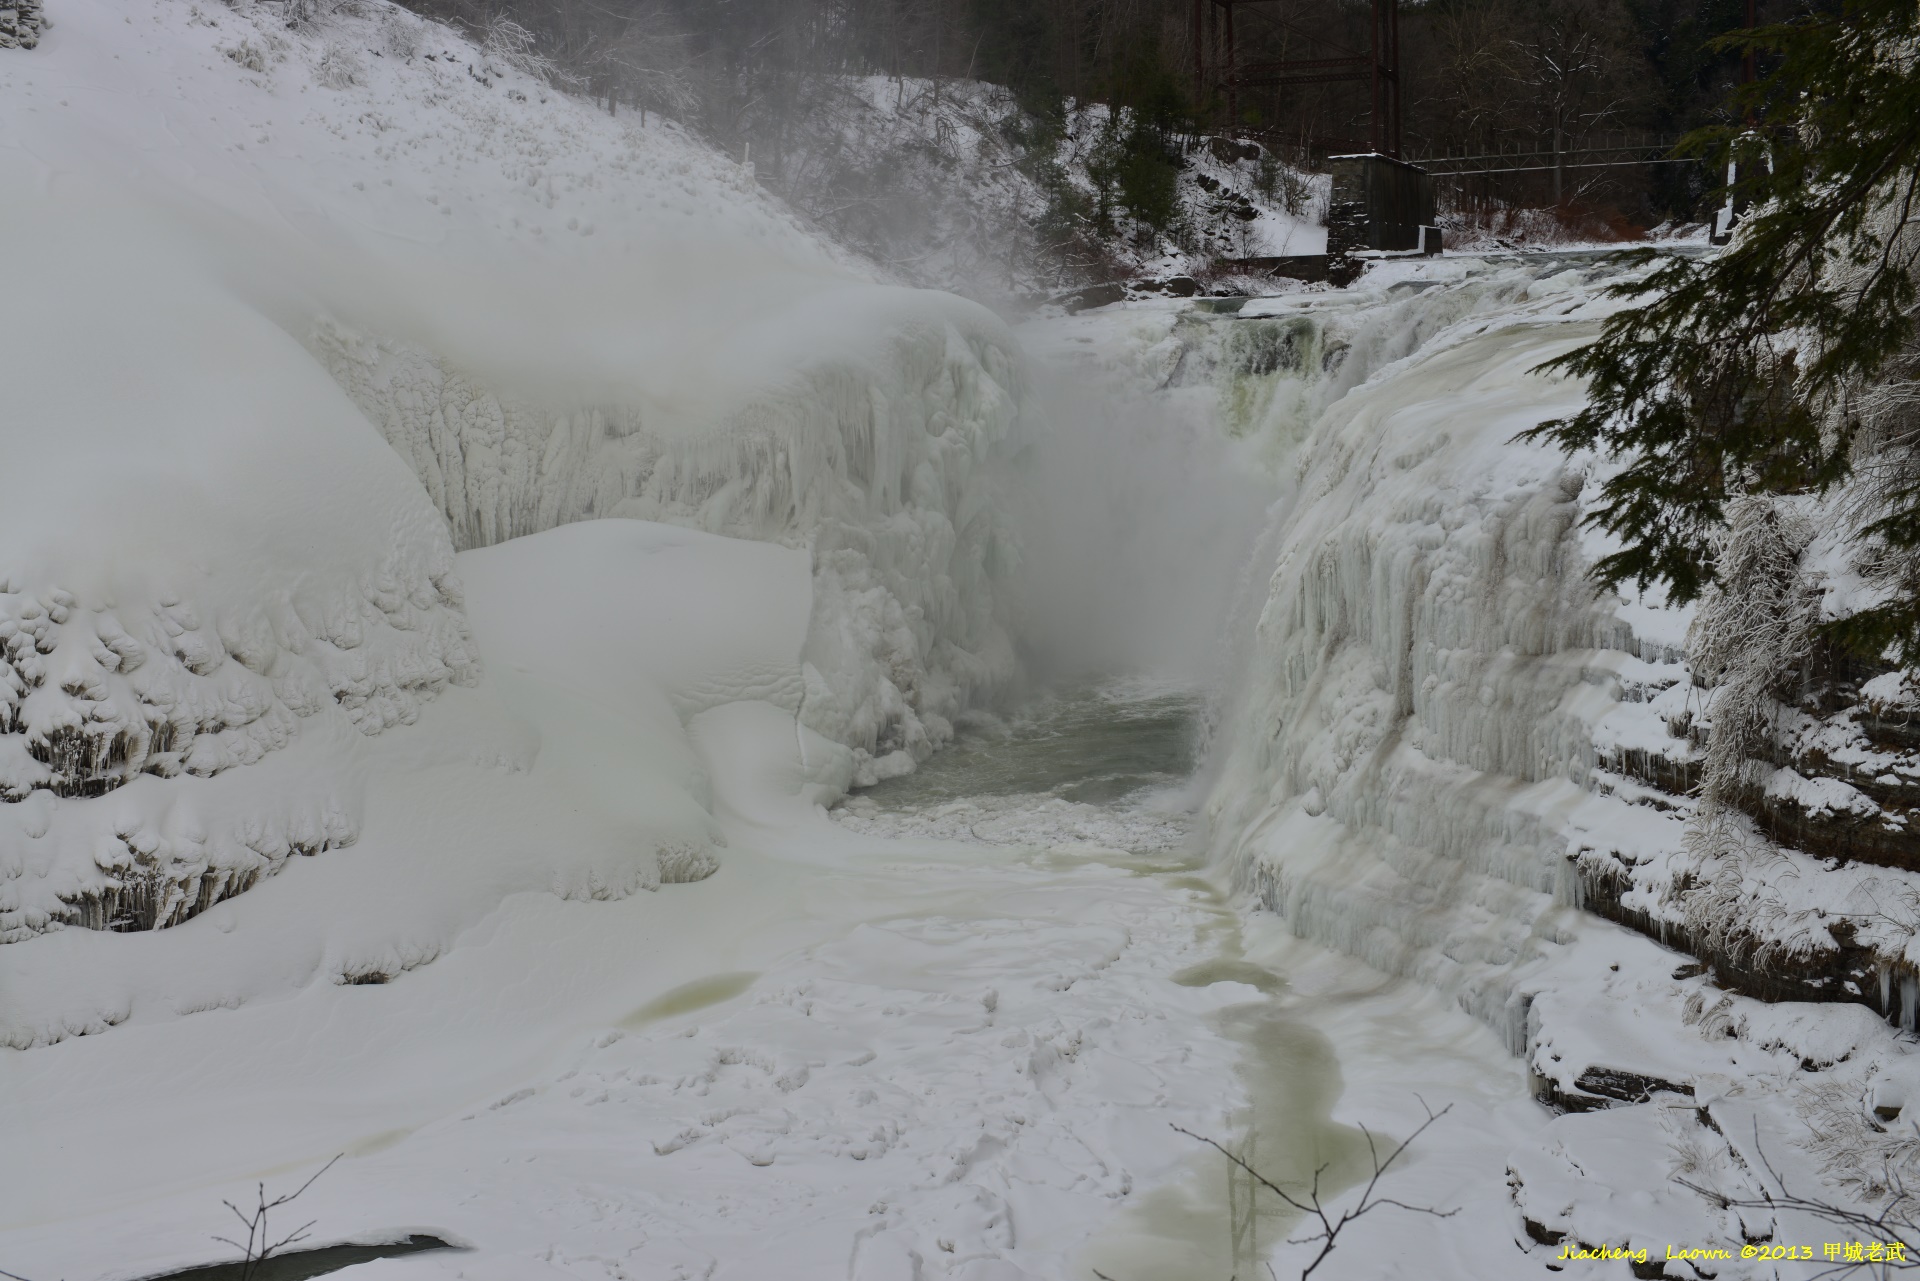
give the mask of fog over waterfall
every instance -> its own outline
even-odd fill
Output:
[[[1702,3],[1206,0],[0,0],[0,947],[0,1275],[19,1281],[1175,1281],[1892,1276],[1919,1258],[1920,1060],[1920,441],[1913,317],[1918,15],[1886,0],[1736,15]]]

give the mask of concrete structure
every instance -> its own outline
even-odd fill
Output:
[[[1336,258],[1360,249],[1403,252],[1428,248],[1422,229],[1433,227],[1435,220],[1434,186],[1431,176],[1422,168],[1376,153],[1331,157],[1332,184],[1328,215],[1328,253]]]

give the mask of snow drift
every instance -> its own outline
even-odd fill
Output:
[[[355,6],[296,30],[277,5],[75,0],[38,43],[0,63],[0,222],[16,254],[0,302],[6,457],[0,515],[0,940],[11,942],[4,1039],[22,1045],[131,1018],[143,999],[198,1009],[330,971],[337,981],[375,981],[430,958],[501,895],[526,888],[600,897],[703,874],[714,866],[709,794],[682,720],[728,700],[763,700],[830,740],[847,775],[908,769],[950,733],[949,717],[1014,674],[1001,595],[1016,556],[995,497],[1022,407],[1019,364],[1003,327],[971,303],[882,285],[756,191],[749,174],[666,122],[603,114],[493,61],[453,33],[386,4]],[[306,907],[259,934],[275,959],[241,982],[205,953],[40,934],[179,926],[306,855],[346,858],[363,880],[308,881]],[[469,599],[455,555],[584,520],[601,532],[473,563],[484,590]],[[571,671],[539,675],[533,652],[573,654]],[[423,821],[453,797],[470,798],[443,828]],[[568,569],[578,556],[606,571],[591,581]],[[531,693],[560,685],[562,714]]]

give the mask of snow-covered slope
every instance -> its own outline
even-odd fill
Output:
[[[293,28],[279,4],[77,0],[59,6],[37,47],[0,57],[0,227],[10,248],[0,304],[0,439],[0,938],[8,940],[4,1039],[20,1045],[153,1012],[229,1003],[324,972],[352,981],[429,960],[462,925],[517,888],[605,896],[712,868],[706,797],[680,719],[728,698],[765,699],[831,740],[845,772],[906,769],[948,733],[947,717],[1012,677],[1001,582],[1015,559],[995,498],[1021,408],[1019,364],[1003,327],[972,303],[880,285],[756,189],[749,174],[659,118],[611,117],[509,69],[447,30],[373,0]],[[541,727],[508,638],[580,628],[584,594],[646,590],[666,615],[691,612],[680,642],[747,665],[665,658],[644,630],[564,681],[589,706],[631,686],[655,691],[631,735],[603,735],[604,758]],[[538,556],[516,572],[545,577],[524,589],[489,570],[476,636],[454,554],[586,519],[617,515],[780,545],[787,602],[749,625],[699,602],[755,582],[756,550],[702,552],[714,574],[665,572],[663,534],[584,546],[641,576],[561,579]],[[206,952],[38,934],[66,926],[139,930],[180,924],[308,854],[336,860],[356,841],[357,868],[305,900],[300,928],[259,927],[273,961],[229,982]],[[359,897],[383,900],[346,943],[323,926]],[[424,818],[460,794],[474,799],[443,829]]]
[[[1210,271],[1215,259],[1324,253],[1328,177],[1294,170],[1258,144],[1221,138],[1185,137],[1166,146],[1170,191],[1158,226],[1130,207],[1118,175],[1132,119],[1099,103],[1065,104],[1060,121],[1038,121],[1004,87],[980,81],[848,75],[808,81],[800,108],[764,128],[765,139],[783,151],[764,177],[780,192],[832,233],[903,279],[1001,303],[1020,304],[1070,285]]]

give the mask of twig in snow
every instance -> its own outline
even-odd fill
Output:
[[[242,1251],[243,1255],[239,1281],[252,1281],[261,1265],[277,1252],[306,1238],[315,1221],[310,1221],[277,1240],[271,1238],[268,1228],[268,1216],[270,1212],[296,1199],[345,1154],[339,1154],[330,1160],[296,1190],[269,1200],[265,1196],[264,1182],[257,1184],[257,1206],[251,1214],[244,1213],[230,1201],[223,1202],[249,1230],[245,1243],[223,1237],[213,1239]]]
[[[1329,1166],[1324,1164],[1315,1170],[1305,1200],[1296,1197],[1255,1170],[1249,1163],[1215,1140],[1174,1125],[1176,1131],[1211,1146],[1289,1206],[1317,1220],[1320,1231],[1298,1238],[1290,1238],[1288,1244],[1320,1244],[1320,1250],[1301,1272],[1302,1281],[1313,1273],[1335,1248],[1338,1234],[1351,1222],[1373,1209],[1388,1206],[1442,1218],[1450,1217],[1459,1211],[1412,1205],[1391,1198],[1376,1196],[1377,1185],[1383,1176],[1421,1134],[1451,1110],[1451,1103],[1436,1113],[1421,1100],[1428,1117],[1409,1136],[1382,1158],[1373,1133],[1364,1126],[1359,1127],[1367,1140],[1373,1169],[1356,1205],[1335,1217],[1330,1213],[1319,1192],[1320,1179]]]

